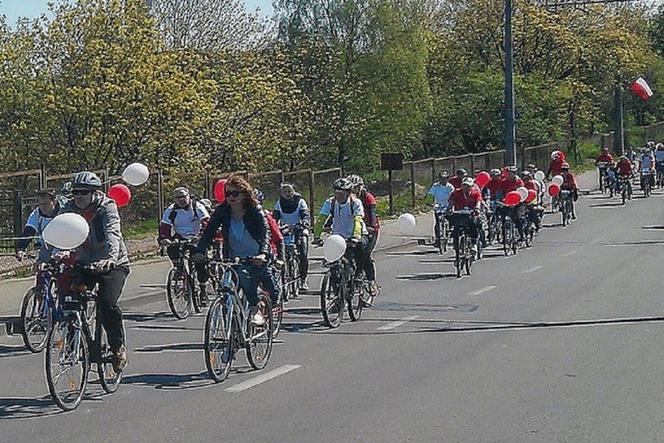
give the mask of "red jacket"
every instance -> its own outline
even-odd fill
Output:
[[[450,196],[450,201],[454,210],[463,210],[464,208],[475,209],[480,201],[482,200],[481,192],[474,188],[471,189],[467,196],[462,189],[458,189],[453,192]]]
[[[613,162],[613,158],[611,154],[607,152],[603,152],[597,157],[596,161],[597,163],[602,162],[612,163]]]
[[[456,190],[461,188],[461,185],[462,179],[455,175],[456,176],[449,178],[448,183],[452,184]]]
[[[517,180],[506,178],[501,182],[501,189],[503,193],[503,195],[505,195],[510,192],[514,191],[518,188],[524,186],[524,181],[519,178],[515,179]]]
[[[376,233],[380,231],[380,223],[379,219],[377,215],[377,201],[374,195],[368,192],[364,192],[363,196],[361,198],[364,210],[364,221],[366,226],[373,228]]]
[[[497,193],[501,188],[501,179],[499,178],[493,178],[489,181],[485,187],[485,190],[488,190],[490,193],[490,199],[492,200],[496,200],[497,198]]]
[[[632,166],[631,162],[627,159],[622,159],[618,162],[617,167],[619,176],[620,175],[631,175],[632,173]]]
[[[569,173],[561,176],[563,177],[563,182],[561,186],[561,190],[578,190],[577,182],[576,181],[575,176],[571,173]]]
[[[280,229],[276,221],[268,211],[265,211],[270,231],[270,235],[271,239],[270,243],[273,254],[278,257],[280,256],[280,252],[283,250],[282,246],[284,239]]]

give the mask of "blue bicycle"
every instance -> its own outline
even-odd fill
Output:
[[[57,318],[57,302],[55,278],[57,271],[57,265],[53,262],[49,262],[40,264],[36,276],[36,284],[27,291],[23,299],[21,309],[21,332],[24,343],[27,349],[34,353],[41,352],[45,347],[49,333],[52,328],[53,323]]]

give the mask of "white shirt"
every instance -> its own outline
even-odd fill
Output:
[[[297,208],[291,213],[286,213],[282,208],[279,200],[277,200],[274,210],[280,212],[280,224],[283,225],[296,226],[300,221],[300,217],[301,211],[308,211],[308,206],[306,202],[303,198],[300,198]]]
[[[342,205],[338,201],[334,201],[332,229],[334,234],[340,235],[346,239],[352,238],[353,234],[355,220],[353,219],[358,216],[363,219],[364,217],[364,210],[360,199],[353,197],[349,197],[347,201]],[[364,235],[369,234],[363,220],[361,222],[363,236]]]
[[[646,170],[650,170],[653,166],[653,159],[652,155],[646,154],[641,157],[641,169],[642,171]]]
[[[172,226],[176,234],[186,238],[192,236],[200,234],[201,221],[210,217],[208,212],[206,209],[200,202],[196,201],[195,203],[196,209],[195,215],[191,205],[185,208],[177,208],[176,210],[175,204],[171,204],[166,210],[161,221],[163,223]],[[171,223],[171,220],[173,211],[175,211],[175,217]]]
[[[42,214],[38,207],[32,211],[27,220],[26,225],[32,227],[37,233],[38,239],[37,244],[43,244],[42,236],[43,232],[47,225],[48,225],[55,215],[52,217],[48,217]]]
[[[448,182],[447,184],[436,183],[435,182],[427,194],[428,195],[432,195],[434,203],[438,204],[438,205],[447,207],[447,203],[450,197],[454,191],[454,185],[453,185]]]

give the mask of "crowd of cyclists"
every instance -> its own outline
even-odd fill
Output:
[[[309,288],[309,247],[320,240],[313,237],[314,226],[308,204],[291,183],[280,184],[278,199],[272,209],[264,207],[264,194],[240,176],[231,176],[225,183],[222,196],[215,208],[208,199],[196,199],[186,187],[178,187],[172,192],[173,202],[165,210],[159,224],[157,241],[175,267],[186,258],[191,262],[192,283],[189,297],[202,309],[222,286],[220,270],[231,263],[236,286],[246,302],[246,321],[250,328],[273,328],[275,315],[281,316],[284,302]],[[30,214],[22,236],[16,245],[16,259],[23,260],[32,237],[37,241],[36,271],[54,263],[69,263],[76,272],[55,279],[59,298],[74,291],[76,287],[97,288],[98,319],[105,329],[113,372],[120,374],[128,363],[126,339],[119,301],[130,271],[130,263],[120,227],[120,217],[116,203],[104,193],[102,180],[92,172],[82,171],[62,190],[45,189],[38,192],[38,207]],[[532,237],[541,227],[546,203],[555,211],[568,209],[572,220],[577,216],[574,204],[579,198],[578,185],[563,152],[555,151],[546,174],[531,164],[523,172],[514,166],[475,172],[474,178],[464,169],[439,172],[439,180],[428,189],[434,208],[434,246],[444,252],[452,242],[459,276],[463,258],[469,275],[468,261],[481,259],[483,249],[492,244],[502,244],[506,256],[532,244]],[[331,195],[320,208],[322,232],[340,236],[348,243],[346,257],[366,283],[367,297],[360,301],[366,308],[379,293],[373,254],[381,232],[376,199],[368,190],[360,176],[354,174],[334,180]],[[616,161],[605,148],[596,160],[600,173],[600,184],[613,194],[621,181],[639,174],[642,181],[661,186],[664,172],[664,144],[649,143],[638,158],[633,151]],[[41,236],[53,217],[64,213],[80,214],[89,224],[90,233],[86,241],[74,251],[61,251],[45,243]],[[33,312],[44,312],[35,297]],[[555,184],[547,186],[545,182],[550,177]],[[24,320],[27,333],[32,327]],[[287,281],[289,274],[296,281]]]

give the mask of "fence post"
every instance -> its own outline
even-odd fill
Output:
[[[432,183],[435,183],[436,181],[436,171],[435,167],[436,163],[436,157],[432,158],[432,171],[431,169],[432,174],[431,179],[432,177]]]
[[[163,212],[164,201],[163,194],[163,173],[161,169],[157,169],[157,189],[158,203],[157,208],[158,212],[157,216],[157,220],[158,224],[161,219]]]
[[[204,198],[210,199],[211,180],[210,173],[209,169],[205,169],[204,181],[204,185],[205,189],[204,190]]]
[[[309,196],[309,200],[310,212],[312,220],[312,226],[316,226],[315,225],[317,214],[315,210],[314,211],[315,205],[315,200],[314,189],[315,185],[314,180],[314,173],[312,169],[308,169],[308,180]],[[313,234],[313,228],[312,231]]]
[[[110,183],[110,171],[108,166],[107,165],[104,169],[104,189],[107,194],[109,189]]]
[[[47,184],[46,167],[44,162],[43,161],[40,165],[40,171],[41,169],[40,176],[40,187],[41,189],[45,189],[47,188]]]
[[[411,208],[414,210],[416,206],[416,197],[415,176],[415,169],[414,162],[410,162],[410,170],[411,192]]]
[[[283,170],[279,170],[279,174],[280,180],[279,186],[281,186],[281,184],[285,183],[285,175]]]
[[[23,223],[22,204],[22,194],[20,190],[14,190],[13,193],[13,204],[14,226],[14,232],[15,236],[20,236],[22,232]]]

